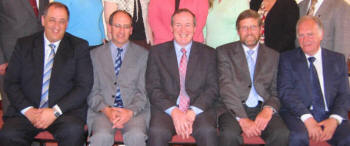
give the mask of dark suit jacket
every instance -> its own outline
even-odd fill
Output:
[[[29,0],[1,0],[0,3],[0,60],[0,64],[8,62],[13,51],[17,40],[19,38],[30,35],[41,30],[42,30],[42,26],[40,22],[40,15],[38,18],[35,14],[31,5],[30,4]],[[42,13],[49,2],[49,0],[39,0],[39,13]]]
[[[159,45],[152,46],[148,59],[148,64],[146,72],[146,88],[152,109],[155,108],[164,111],[169,108],[176,105],[176,101],[180,92],[180,83],[178,65],[173,40]],[[214,101],[217,99],[218,95],[217,75],[216,68],[216,55],[215,50],[207,46],[197,42],[193,42],[188,62],[185,82],[186,90],[190,98],[190,105],[195,106],[205,111],[214,105]]]
[[[296,30],[296,24],[299,17],[299,9],[297,5],[294,0],[277,0],[276,2],[267,15],[265,22],[265,45],[280,52],[293,49],[295,48]],[[258,11],[263,0],[250,0],[250,8],[253,10]]]
[[[86,41],[66,33],[61,41],[55,56],[50,80],[49,97],[49,108],[57,104],[64,114],[70,112],[74,113],[77,117],[81,117],[85,122],[86,112],[86,99],[92,87],[93,81],[93,71],[87,42]],[[5,114],[5,116],[14,116],[19,115],[21,110],[29,106],[33,106],[37,109],[40,103],[42,83],[42,78],[44,62],[44,39],[43,32],[39,32],[33,35],[19,39],[11,58],[5,78],[5,91],[8,95],[10,103],[8,110]]]
[[[241,42],[237,41],[238,42],[231,43],[218,47],[217,50],[218,68],[219,80],[220,94],[225,105],[227,109],[231,112],[234,117],[247,118],[247,114],[243,106],[243,104],[247,99],[252,86],[252,82],[250,76],[248,65],[243,47]],[[277,91],[276,87],[277,81],[277,73],[279,54],[275,51],[269,48],[264,45],[260,44],[258,50],[258,54],[256,62],[254,77],[254,86],[257,92],[264,100],[263,106],[266,105],[273,107],[278,112],[280,105],[279,99],[277,97]]]
[[[283,53],[280,57],[280,61],[278,77],[278,85],[279,97],[281,101],[282,105],[282,110],[287,111],[299,117],[304,114],[310,113],[309,108],[312,103],[311,92],[311,83],[309,75],[308,67],[306,58],[302,50],[299,48]],[[347,108],[346,106],[349,99],[349,84],[347,72],[347,68],[344,56],[338,53],[333,52],[326,49],[322,49],[322,60],[323,72],[325,96],[330,112],[330,114],[337,114],[341,116],[345,119],[347,119]]]

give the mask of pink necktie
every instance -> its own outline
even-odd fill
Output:
[[[185,85],[185,81],[187,65],[187,61],[186,50],[183,48],[182,47],[181,51],[183,54],[181,58],[179,70],[180,78],[180,93],[179,108],[180,110],[185,112],[188,109],[190,100],[189,99],[187,92],[186,94]]]

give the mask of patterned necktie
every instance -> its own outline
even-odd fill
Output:
[[[53,44],[49,44],[49,46],[51,50],[48,58],[46,63],[44,67],[43,78],[42,90],[40,103],[39,108],[44,108],[48,107],[48,98],[49,92],[50,80],[52,68],[54,60],[55,51],[54,50],[56,46]]]
[[[249,50],[247,51],[248,55],[247,58],[250,75],[251,81],[252,86],[251,84],[251,89],[248,97],[246,101],[246,105],[249,107],[256,107],[258,104],[258,96],[257,98],[258,94],[256,92],[254,85],[254,74],[255,66],[255,62],[253,58],[253,54],[256,52],[253,50]]]
[[[181,49],[182,55],[180,62],[179,72],[180,78],[180,85],[179,108],[180,110],[185,112],[188,109],[190,100],[188,95],[185,89],[185,81],[187,66],[187,62],[186,49],[183,48]]]
[[[314,16],[315,6],[317,2],[317,0],[311,0],[311,4],[309,9],[307,13],[307,15],[313,16],[313,14]]]
[[[316,59],[315,57],[310,57],[308,58],[310,65],[309,69],[311,82],[312,92],[312,107],[313,107],[311,112],[316,120],[319,122],[327,118],[327,114],[325,110],[323,99],[322,97],[323,97],[319,80],[317,73],[317,71],[313,63]]]
[[[36,16],[40,15],[39,14],[39,13],[36,0],[29,0],[30,3]]]
[[[122,55],[123,49],[121,48],[117,48],[118,53],[117,54],[114,67],[115,71],[116,77],[118,77],[119,73],[122,63]],[[119,85],[118,84],[116,94],[115,96],[114,107],[118,107],[122,108],[123,106],[123,104],[121,96],[120,89]]]

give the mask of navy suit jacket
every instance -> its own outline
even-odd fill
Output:
[[[281,112],[285,110],[298,117],[302,116],[304,114],[311,114],[309,108],[312,103],[311,92],[311,84],[308,67],[308,62],[301,48],[295,49],[281,54],[278,75],[278,85],[279,97],[282,104]],[[348,110],[347,103],[349,99],[349,86],[347,65],[345,59],[343,55],[326,49],[322,49],[322,60],[325,96],[329,110],[329,114],[335,114],[340,115],[343,119],[347,119],[347,112]]]
[[[49,97],[49,108],[57,104],[64,114],[67,113],[71,113],[85,121],[87,108],[86,99],[92,87],[93,81],[93,73],[91,61],[87,42],[79,38],[73,36],[66,32],[59,45],[55,56],[50,80]],[[5,115],[5,117],[17,116],[21,114],[20,111],[28,106],[32,106],[38,108],[40,102],[42,86],[42,78],[44,62],[44,32],[39,32],[33,35],[19,39],[9,63],[7,72],[5,76],[5,91],[8,95],[10,105]]]

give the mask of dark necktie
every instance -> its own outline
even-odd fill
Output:
[[[119,48],[117,48],[118,53],[117,54],[114,68],[115,70],[116,77],[118,77],[122,63],[122,53],[123,49]],[[117,89],[115,97],[114,106],[114,107],[118,107],[122,108],[123,106],[123,104],[121,96],[120,89],[119,85],[117,85]]]
[[[36,0],[29,0],[34,12],[36,16],[39,16],[39,13],[37,5]]]
[[[311,82],[312,92],[312,106],[313,108],[311,112],[316,120],[319,122],[327,118],[327,114],[325,110],[324,104],[323,97],[320,84],[317,73],[317,71],[313,63],[316,59],[315,57],[310,57],[308,58],[310,65],[309,69]]]

